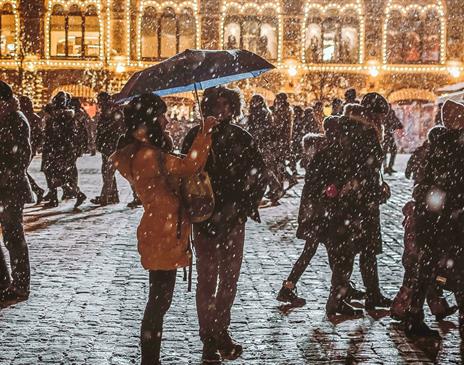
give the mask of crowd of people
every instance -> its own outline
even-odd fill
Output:
[[[402,128],[389,103],[379,93],[368,93],[358,100],[355,89],[346,90],[345,100],[335,99],[332,103],[332,115],[325,117],[323,102],[317,102],[310,107],[291,106],[286,94],[278,94],[270,108],[262,96],[253,95],[243,118],[243,100],[239,90],[220,87],[205,90],[200,104],[203,120],[183,137],[178,153],[169,132],[168,107],[161,97],[146,93],[134,98],[123,107],[116,105],[110,94],[98,94],[99,113],[92,122],[77,100],[62,91],[42,110],[43,118],[35,114],[27,100],[18,101],[9,85],[0,83],[0,218],[5,245],[10,255],[11,273],[0,250],[0,305],[5,306],[28,299],[30,288],[29,258],[22,223],[23,205],[32,201],[31,185],[39,202],[45,199],[47,208],[58,206],[57,189],[62,187],[64,198],[76,198],[76,209],[87,199],[78,186],[77,160],[82,154],[100,152],[102,160],[102,191],[90,202],[100,205],[117,204],[119,200],[115,176],[116,170],[130,183],[135,197],[130,207],[143,205],[144,213],[137,231],[138,249],[143,267],[149,271],[150,290],[140,333],[142,364],[159,364],[164,314],[169,310],[173,295],[177,269],[191,267],[194,247],[197,273],[196,299],[201,339],[203,343],[202,359],[206,363],[220,363],[222,359],[236,359],[244,349],[232,339],[229,328],[243,256],[247,218],[260,222],[259,208],[266,204],[277,205],[287,190],[298,182],[298,163],[306,171],[298,218],[297,238],[305,240],[304,248],[277,295],[277,300],[295,306],[305,305],[305,299],[297,295],[296,286],[321,242],[326,247],[332,274],[326,309],[327,315],[359,316],[364,313],[351,302],[364,300],[364,309],[391,308],[391,316],[402,322],[407,336],[439,336],[425,324],[423,307],[426,299],[437,321],[459,311],[460,334],[464,338],[464,230],[464,187],[463,162],[464,105],[447,101],[442,107],[442,116],[424,144],[410,159],[406,173],[415,183],[413,196],[403,209],[405,230],[403,263],[405,272],[403,284],[394,300],[383,295],[379,282],[377,257],[382,251],[380,206],[389,200],[391,193],[382,173],[392,173],[395,153],[393,131]],[[189,180],[206,187],[204,197],[212,195],[214,203],[206,214],[186,191]],[[42,170],[46,177],[48,192],[37,186],[27,171],[31,158],[38,151],[42,151]],[[357,289],[350,279],[357,254],[365,291]],[[450,306],[443,296],[443,289],[454,292],[458,306]],[[385,163],[387,152],[391,154],[389,162]],[[37,127],[43,119],[44,129]]]

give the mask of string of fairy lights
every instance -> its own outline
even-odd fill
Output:
[[[230,16],[241,16],[261,18],[275,18],[277,27],[277,52],[276,65],[278,69],[287,71],[291,77],[302,71],[364,73],[376,78],[380,73],[447,73],[454,77],[458,78],[464,70],[464,66],[460,62],[446,61],[446,31],[447,26],[445,6],[443,0],[430,0],[429,4],[418,3],[406,5],[400,0],[388,0],[385,6],[381,44],[382,51],[380,60],[366,60],[366,51],[365,30],[366,24],[363,0],[347,0],[341,4],[332,3],[325,5],[308,0],[304,4],[304,12],[301,20],[300,55],[297,60],[283,60],[284,40],[284,16],[281,5],[283,0],[272,0],[266,3],[246,2],[232,2],[222,0],[219,17],[218,29],[220,45],[226,47],[225,36],[226,19]],[[27,57],[23,62],[28,70],[58,68],[74,68],[101,69],[107,67],[119,73],[144,67],[149,64],[142,59],[142,19],[145,9],[152,6],[159,15],[169,7],[177,14],[187,10],[193,14],[195,26],[194,44],[199,49],[202,45],[202,16],[200,12],[199,0],[173,1],[151,0],[138,0],[134,21],[131,15],[134,0],[121,0],[124,5],[123,15],[125,24],[124,39],[125,45],[123,54],[113,55],[111,51],[113,39],[112,21],[113,17],[113,0],[47,0],[44,24],[44,57]],[[406,18],[412,12],[417,12],[423,17],[431,13],[438,18],[440,26],[439,35],[440,42],[439,61],[435,64],[388,64],[389,21],[396,12]],[[357,15],[357,24],[359,31],[357,35],[357,63],[349,64],[309,63],[305,53],[307,29],[310,18],[317,14],[323,19],[333,13],[342,15],[351,10]],[[50,51],[51,38],[50,33],[53,10],[58,4],[66,11],[76,4],[83,13],[90,6],[95,7],[99,29],[98,56],[94,59],[69,59],[51,56]],[[11,4],[15,21],[14,28],[16,49],[13,57],[0,59],[0,66],[9,69],[19,67],[20,27],[19,0],[0,0],[0,6]],[[135,38],[131,35],[135,29]],[[135,48],[135,55],[130,51]],[[131,42],[136,42],[133,48]]]

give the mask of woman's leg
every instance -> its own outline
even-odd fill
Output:
[[[171,304],[175,285],[176,275],[176,270],[164,271],[149,271],[149,281],[150,285],[149,292],[149,297],[143,317],[141,329],[141,351],[142,357],[141,364],[146,365],[159,364],[163,322],[163,319]]]
[[[309,238],[311,239],[307,239],[302,253],[294,265],[291,272],[287,278],[287,282],[291,282],[295,286],[302,275],[306,270],[311,260],[315,254],[319,245],[318,240],[313,238]]]

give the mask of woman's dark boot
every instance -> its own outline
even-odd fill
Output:
[[[219,351],[223,359],[230,360],[234,360],[238,358],[243,352],[243,347],[240,345],[234,342],[227,330],[220,333],[218,338],[217,345]]]
[[[392,300],[386,297],[382,294],[379,292],[374,294],[370,293],[366,294],[365,307],[366,310],[375,310],[376,307],[386,308],[390,308],[391,304],[392,304]]]
[[[218,346],[217,342],[214,338],[210,337],[203,340],[202,363],[205,364],[221,364],[222,360],[222,358],[218,350]]]
[[[405,334],[408,338],[413,337],[431,337],[440,338],[439,332],[428,327],[424,320],[424,316],[423,311],[413,312],[409,311],[407,315],[407,319],[404,321],[405,329]]]
[[[46,208],[49,208],[58,207],[59,203],[56,189],[52,189],[54,190],[49,190],[51,191],[47,194],[48,196],[48,202],[42,207]]]
[[[363,314],[363,311],[355,308],[345,301],[346,294],[348,289],[346,288],[332,288],[329,295],[326,306],[326,315],[330,316],[338,314],[349,316],[358,316]]]
[[[81,192],[79,192],[77,196],[77,198],[76,202],[74,206],[74,209],[76,209],[87,199],[86,195]]]
[[[293,306],[298,307],[304,306],[306,304],[306,300],[304,298],[298,297],[296,287],[293,283],[288,281],[284,281],[282,287],[279,292],[277,298],[278,301],[283,302],[289,303]]]

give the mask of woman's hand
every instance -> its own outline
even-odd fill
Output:
[[[205,120],[204,122],[203,129],[203,133],[211,133],[213,129],[217,124],[218,126],[218,119],[212,116],[208,116]]]

